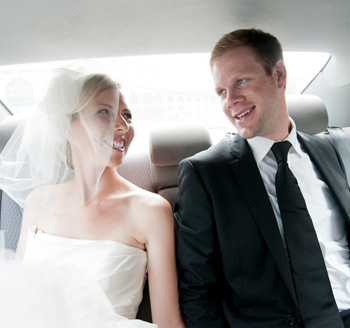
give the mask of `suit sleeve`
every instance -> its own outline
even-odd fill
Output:
[[[202,179],[191,161],[187,159],[181,162],[179,166],[179,190],[175,207],[175,216],[177,228],[176,239],[176,246],[179,281],[180,303],[186,325],[187,328],[210,327],[228,327],[223,314],[221,288],[218,282],[222,281],[222,270],[221,257],[218,243],[212,204],[210,195],[207,191]]]

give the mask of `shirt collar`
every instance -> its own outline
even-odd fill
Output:
[[[276,141],[263,137],[258,136],[247,140],[250,146],[257,164],[261,162],[267,154],[275,142]],[[298,155],[302,157],[302,153],[297,137],[296,126],[294,122],[290,116],[289,118],[292,125],[292,129],[288,135],[285,139],[280,141],[285,141],[285,140],[289,141],[292,145],[290,152],[293,152]]]

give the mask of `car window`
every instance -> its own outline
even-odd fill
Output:
[[[127,97],[129,106],[133,111],[135,124],[143,126],[151,126],[155,124],[165,124],[169,122],[198,122],[206,125],[212,130],[224,128],[229,123],[221,112],[219,100],[214,91],[209,64],[209,53],[201,53],[199,54],[186,54],[125,57],[86,60],[73,62],[69,61],[16,65],[0,67],[0,99],[16,114],[26,114],[40,98],[46,89],[52,69],[63,66],[71,65],[75,67],[84,66],[91,72],[97,71],[106,73],[122,84],[122,88]],[[322,68],[330,56],[323,53],[293,53],[285,52],[284,56],[288,72],[288,80],[286,93],[301,93],[308,84]]]

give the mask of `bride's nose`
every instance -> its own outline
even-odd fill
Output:
[[[115,124],[115,131],[118,132],[126,133],[129,129],[129,125],[128,123],[122,115],[118,115]]]

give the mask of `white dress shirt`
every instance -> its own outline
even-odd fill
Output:
[[[302,150],[298,141],[294,122],[291,120],[293,128],[289,135],[283,140],[288,140],[292,145],[288,154],[288,164],[291,170],[297,179],[304,198],[318,238],[329,276],[334,296],[339,310],[341,311],[350,309],[350,271],[349,248],[347,237],[347,232],[345,220],[340,211],[339,207],[335,201],[333,196],[327,185],[322,181],[319,173],[311,161],[307,153]],[[275,183],[275,177],[277,169],[277,163],[273,154],[270,149],[275,141],[261,137],[256,137],[247,140],[251,148],[257,164],[274,211],[283,241],[284,243],[284,235],[282,222],[276,194]]]

